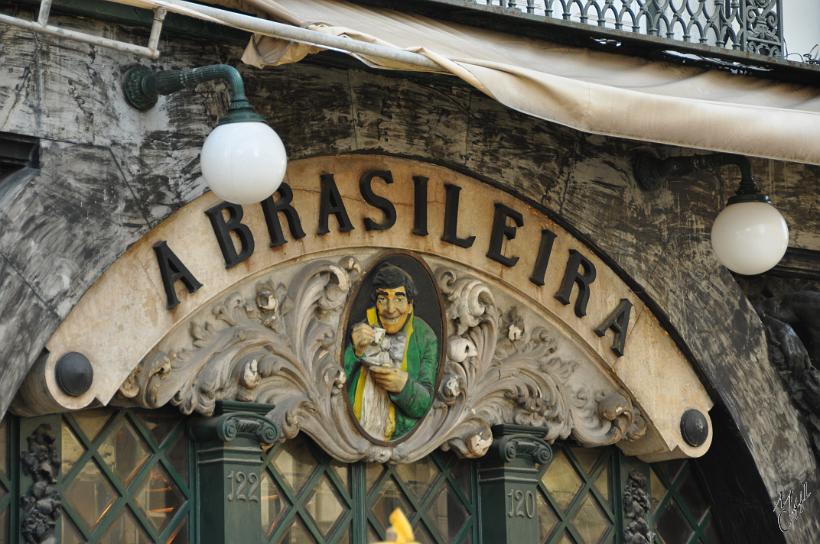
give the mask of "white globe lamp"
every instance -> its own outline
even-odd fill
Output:
[[[739,194],[729,199],[728,205],[716,218],[711,231],[711,242],[715,255],[719,262],[735,273],[743,275],[756,275],[770,270],[782,259],[788,247],[789,235],[787,223],[781,214],[771,203],[767,196],[755,192],[754,194]]]
[[[208,136],[203,145],[200,158],[202,175],[212,191],[223,200],[240,205],[258,203],[271,195],[278,189],[284,178],[287,165],[287,158],[284,146],[276,132],[260,120],[252,121],[222,122]]]

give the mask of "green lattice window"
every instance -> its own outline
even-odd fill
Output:
[[[435,452],[417,463],[401,465],[366,464],[365,473],[368,511],[368,541],[373,542],[386,538],[384,525],[393,509],[400,506],[413,526],[416,539],[423,544],[453,544],[477,542],[478,520],[474,468],[473,464],[457,459],[454,455]]]
[[[611,492],[614,465],[617,460],[617,452],[612,448],[584,449],[555,445],[553,458],[548,465],[542,467],[537,504],[541,541],[545,543],[571,544],[576,543],[612,543],[615,538],[614,496]]]
[[[653,524],[655,528],[655,542],[666,544],[718,544],[719,540],[709,503],[702,491],[695,465],[691,462],[673,461],[652,465],[650,480]]]
[[[194,476],[191,462],[191,446],[184,431],[184,419],[175,413],[100,409],[67,414],[62,417],[60,440],[61,462],[59,485],[63,498],[63,513],[61,520],[61,544],[98,543],[145,544],[156,542],[167,543],[188,543],[192,529],[192,501]]]
[[[266,452],[266,469],[261,478],[262,524],[268,542],[290,544],[330,544],[368,541],[375,542],[384,538],[389,515],[395,507],[401,507],[413,526],[418,542],[434,544],[467,543],[477,542],[476,492],[473,465],[446,454],[436,453],[424,460],[411,465],[396,465],[362,464],[344,465],[335,463],[307,439],[298,437]],[[366,505],[366,517],[354,518],[359,504]]]

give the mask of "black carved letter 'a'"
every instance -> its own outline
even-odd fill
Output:
[[[174,285],[176,281],[182,281],[189,293],[192,293],[199,289],[202,285],[193,275],[174,252],[169,248],[166,241],[161,241],[153,246],[157,259],[163,285],[167,299],[167,307],[169,310],[174,308],[180,303],[176,293]]]

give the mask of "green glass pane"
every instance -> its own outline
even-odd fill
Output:
[[[88,441],[93,441],[97,436],[110,416],[111,412],[104,409],[82,411],[71,414],[74,420],[80,428]]]
[[[162,531],[167,524],[184,502],[183,496],[165,469],[160,465],[155,465],[142,483],[135,495],[137,504],[141,507],[147,519],[151,522],[158,533]]]
[[[8,473],[8,428],[7,419],[0,421],[0,473],[4,474]]]
[[[347,464],[340,463],[334,460],[330,464],[333,471],[336,475],[342,482],[345,490],[349,493],[350,491],[349,473],[349,469]]]
[[[540,542],[545,543],[558,521],[558,519],[553,510],[539,491],[537,494],[537,511],[539,526]]]
[[[376,533],[374,529],[370,526],[368,524],[368,541],[369,543],[373,543],[378,542],[382,540]]]
[[[587,495],[576,514],[572,522],[578,532],[585,542],[590,544],[599,542],[604,533],[609,528],[610,524],[597,502],[591,495]]]
[[[338,539],[336,540],[336,544],[350,544],[351,540],[351,534],[350,536],[351,529],[346,529],[346,530],[342,532]]]
[[[655,511],[658,507],[665,496],[667,492],[666,488],[661,482],[654,470],[651,470],[650,481],[650,488],[652,504],[652,510]]]
[[[367,464],[365,469],[366,485],[368,492],[372,490],[373,486],[381,475],[384,469],[382,465],[373,463],[374,464]]]
[[[61,466],[60,473],[61,477],[65,477],[70,470],[83,454],[85,450],[67,424],[63,424],[61,431]]]
[[[449,542],[455,542],[456,537],[469,518],[469,513],[461,502],[448,486],[444,485],[430,505],[427,511],[428,519],[432,520],[442,540]]]
[[[609,501],[609,469],[608,465],[603,467],[595,481],[595,488],[599,491],[606,501]]]
[[[414,533],[414,537],[419,544],[438,544],[436,540],[432,537],[429,531],[421,524],[417,525],[419,526],[413,528]],[[449,543],[450,541],[444,540]]]
[[[313,493],[304,507],[312,517],[322,534],[326,536],[334,525],[339,517],[345,511],[331,484],[326,476],[323,476],[320,482],[314,489]]]
[[[549,466],[542,476],[541,481],[550,495],[561,508],[565,511],[581,487],[582,481],[563,453],[558,451]]]
[[[580,465],[585,474],[589,475],[602,450],[599,450],[587,448],[571,448],[571,452]]]
[[[313,544],[316,542],[304,526],[301,520],[297,517],[283,537],[278,542],[282,544]]]
[[[0,510],[0,542],[9,542],[10,540],[9,536],[8,517],[8,508]],[[66,543],[66,540],[61,541]]]
[[[411,464],[402,464],[396,465],[395,470],[401,480],[408,486],[415,497],[420,498],[429,490],[432,483],[439,472],[431,458],[428,457],[424,459]]]
[[[287,482],[291,488],[296,492],[300,490],[318,463],[304,439],[295,439],[287,441],[281,445],[273,460],[273,465],[278,472]]]
[[[152,544],[152,541],[141,527],[129,510],[125,508],[107,530],[100,542],[115,544]]]
[[[64,498],[73,508],[85,522],[88,527],[96,527],[111,507],[117,497],[116,491],[93,460],[89,460],[65,490]]]
[[[704,532],[704,542],[707,544],[720,544],[720,539],[718,535],[715,521],[713,519],[706,528]]]
[[[84,544],[86,541],[81,535],[79,531],[69,519],[69,517],[63,511],[61,518],[61,544]]]
[[[656,530],[666,544],[687,544],[692,533],[692,530],[673,500],[670,500],[656,518]]]
[[[473,466],[471,462],[460,460],[455,460],[451,466],[450,471],[456,481],[457,485],[466,498],[471,496],[470,490],[472,469]]]
[[[126,418],[120,418],[114,423],[114,427],[98,448],[98,453],[125,485],[129,484],[151,454],[144,441]]]
[[[382,487],[372,509],[373,514],[378,521],[385,527],[390,527],[389,517],[395,508],[401,508],[406,517],[410,518],[413,511],[403,494],[392,479],[388,479]]]
[[[169,434],[182,419],[176,414],[169,413],[162,411],[141,411],[136,414],[141,423],[149,430],[157,444],[161,444]]]
[[[172,534],[171,538],[168,540],[172,544],[188,544],[189,541],[188,534],[187,520],[183,520]]]
[[[691,470],[679,488],[679,493],[684,499],[683,503],[688,507],[690,512],[699,524],[708,510],[708,503],[702,493]]]
[[[181,477],[184,482],[188,485],[188,440],[185,434],[182,433],[171,448],[167,452],[167,457],[177,475]]]
[[[684,465],[684,460],[673,460],[655,464],[653,466],[666,480],[668,482],[672,483]]]
[[[275,529],[278,521],[281,515],[286,509],[288,505],[287,501],[284,495],[266,471],[264,471],[261,478],[260,485],[261,511],[261,523],[264,534],[270,537]]]

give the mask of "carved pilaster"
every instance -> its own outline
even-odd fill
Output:
[[[624,544],[650,544],[652,535],[649,526],[650,499],[647,489],[647,479],[643,474],[637,471],[633,471],[629,474],[623,497],[624,519]]]
[[[43,422],[26,437],[27,449],[21,453],[21,464],[24,477],[30,480],[31,484],[21,498],[20,531],[23,541],[27,544],[49,544],[55,542],[55,526],[60,513],[61,498],[57,485],[57,478],[60,466],[60,458],[54,426]]]
[[[196,420],[189,425],[190,433],[196,443],[200,490],[200,531],[202,543],[247,542],[261,542],[263,538],[261,527],[260,488],[262,473],[264,469],[261,444],[274,444],[280,433],[273,423],[261,415],[270,407],[241,403],[217,403],[215,416]]]
[[[545,438],[549,429],[516,425],[499,425],[492,428],[494,442],[486,457],[481,460],[478,471],[482,498],[482,528],[485,542],[537,542],[539,538],[537,503],[539,465],[547,463],[552,459],[552,450]]]

